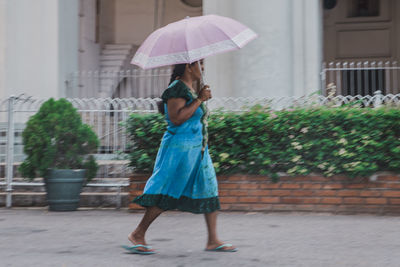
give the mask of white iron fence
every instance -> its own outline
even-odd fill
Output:
[[[399,79],[400,71],[397,61],[366,61],[348,62],[336,61],[336,62],[323,63],[321,77],[323,89],[325,89],[333,85],[338,89],[338,94],[343,95],[349,95],[353,96],[358,95],[371,95],[376,91],[381,91],[383,95],[390,94],[396,94],[400,93],[400,83]]]
[[[145,70],[135,68],[118,71],[85,71],[75,72],[71,74],[66,84],[67,90],[65,95],[69,98],[115,98],[146,98],[148,97],[153,98],[161,96],[161,94],[168,86],[172,72],[170,67],[164,67],[160,68]]]
[[[84,123],[90,125],[97,135],[100,141],[100,145],[97,152],[97,158],[101,160],[112,160],[122,153],[128,152],[128,143],[125,128],[122,123],[126,121],[131,113],[151,113],[158,112],[157,103],[162,99],[156,98],[135,98],[115,99],[107,98],[103,99],[93,98],[84,99],[72,98],[66,99],[70,101],[80,114]],[[344,96],[340,95],[336,96],[332,93],[328,96],[314,95],[297,98],[292,97],[270,98],[234,97],[213,98],[206,103],[212,112],[220,111],[225,112],[229,111],[236,112],[248,111],[252,106],[257,105],[270,108],[272,110],[277,110],[298,107],[303,107],[319,105],[331,105],[338,106],[357,101],[360,106],[365,107],[375,107],[385,104],[400,105],[400,94],[394,95],[393,94],[383,95],[380,91],[376,91],[373,96]],[[37,99],[23,95],[17,97],[13,97],[0,101],[0,163],[5,163],[7,156],[6,144],[10,143],[14,145],[9,148],[13,150],[12,162],[21,162],[24,158],[22,140],[22,133],[29,117],[38,111],[42,103],[48,99]],[[15,132],[10,136],[8,132]]]

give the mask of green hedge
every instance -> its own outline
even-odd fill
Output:
[[[331,176],[335,174],[344,174],[351,177],[370,175],[378,171],[387,171],[400,172],[400,109],[383,107],[374,109],[367,108],[339,107],[298,108],[293,110],[271,111],[256,107],[249,112],[241,113],[214,113],[209,120],[209,150],[218,174],[240,173],[270,175],[274,180],[278,177],[277,172],[285,172],[291,175],[306,175],[311,172]],[[166,124],[162,115],[158,114],[133,114],[128,121],[127,125],[128,133],[132,141],[131,145],[130,164],[139,172],[151,172],[157,152]]]

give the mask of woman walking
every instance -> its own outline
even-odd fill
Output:
[[[175,209],[196,213],[204,213],[208,232],[208,239],[205,250],[212,251],[235,252],[236,248],[229,244],[225,244],[218,239],[216,231],[217,217],[217,211],[220,207],[218,196],[218,188],[216,176],[208,150],[207,141],[207,125],[208,111],[204,102],[211,98],[211,92],[206,85],[196,93],[193,89],[192,84],[201,78],[200,62],[195,62],[191,64],[176,64],[169,86],[162,95],[163,105],[168,126],[160,145],[152,175],[147,182],[142,195],[136,198],[134,202],[146,208],[145,214],[137,227],[128,237],[134,246],[124,247],[133,253],[150,254],[155,252],[146,244],[145,237],[146,231],[150,225],[163,211]]]

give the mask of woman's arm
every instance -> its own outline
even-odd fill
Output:
[[[167,105],[169,117],[173,124],[178,126],[182,124],[191,117],[196,110],[201,104],[202,102],[207,100],[211,98],[211,93],[209,89],[208,91],[209,86],[204,86],[200,92],[198,98],[194,100],[190,104],[186,106],[186,100],[183,98],[172,98],[168,100]]]

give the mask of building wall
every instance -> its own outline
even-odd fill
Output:
[[[1,99],[5,98],[5,68],[6,46],[6,0],[0,0],[0,99]]]
[[[187,16],[196,16],[201,15],[202,11],[201,8],[192,8],[185,5],[179,0],[159,0],[155,1],[143,0],[117,0],[115,8],[116,12],[115,31],[115,43],[125,43],[139,45],[143,42],[148,35],[156,29],[167,24],[186,17]]]
[[[400,10],[400,5],[398,1],[390,0],[381,0],[379,10],[378,16],[365,16],[361,17],[353,16],[348,16],[352,8],[351,2],[342,1],[338,1],[337,5],[331,10],[324,10],[324,42],[325,40],[324,55],[325,61],[350,61],[397,60],[399,57],[400,38],[398,38],[400,31],[400,20],[398,15]]]
[[[115,0],[101,0],[100,21],[100,44],[111,44],[115,42],[115,36],[116,6]]]
[[[155,29],[187,15],[192,16],[201,14],[201,8],[196,9],[187,7],[178,0],[159,1],[137,0],[101,0],[102,7],[99,21],[100,35],[96,39],[96,0],[0,0],[0,96],[4,97],[12,94],[17,95],[23,93],[37,97],[60,97],[65,96],[69,75],[73,72],[79,70],[99,70],[99,58],[102,45],[108,43],[131,43],[140,45],[147,36]]]
[[[162,14],[160,14],[159,22],[160,20],[160,26],[164,26],[170,23],[183,19],[187,16],[193,17],[202,15],[202,7],[197,8],[186,5],[180,0],[159,0],[160,2],[160,6],[159,10],[161,11],[162,9]]]
[[[115,10],[116,10],[115,33],[115,43],[123,43],[140,45],[144,40],[149,33],[153,31],[154,27],[154,5],[155,1],[131,0],[117,0]]]
[[[95,0],[75,0],[2,0],[3,13],[6,9],[7,16],[0,31],[8,33],[6,41],[0,41],[0,58],[5,62],[0,69],[0,74],[7,79],[2,79],[4,95],[24,93],[36,96],[64,96],[66,76],[75,70],[98,70],[101,44],[108,42],[141,44],[154,29],[186,16],[200,15],[201,9],[187,7],[178,0],[123,0],[107,1],[108,8],[100,23],[101,33],[100,43],[96,42],[95,34],[96,24]],[[319,89],[319,77],[321,41],[319,0],[284,0],[280,1],[268,0],[243,1],[239,0],[203,0],[203,9],[206,14],[215,13],[235,18],[252,28],[259,34],[259,38],[252,42],[242,50],[209,58],[206,62],[206,80],[214,90],[214,96],[253,96],[258,97],[301,96]],[[7,46],[6,57],[4,50]]]
[[[243,1],[237,0],[222,0],[218,1],[203,0],[204,14],[217,14],[234,18],[248,26],[259,34],[259,38],[250,43],[242,50],[212,57],[206,60],[206,82],[212,85],[214,96],[242,96],[265,97],[300,96],[319,90],[319,75],[321,63],[321,50],[322,44],[320,22],[320,0],[284,0],[280,1],[266,0]]]

